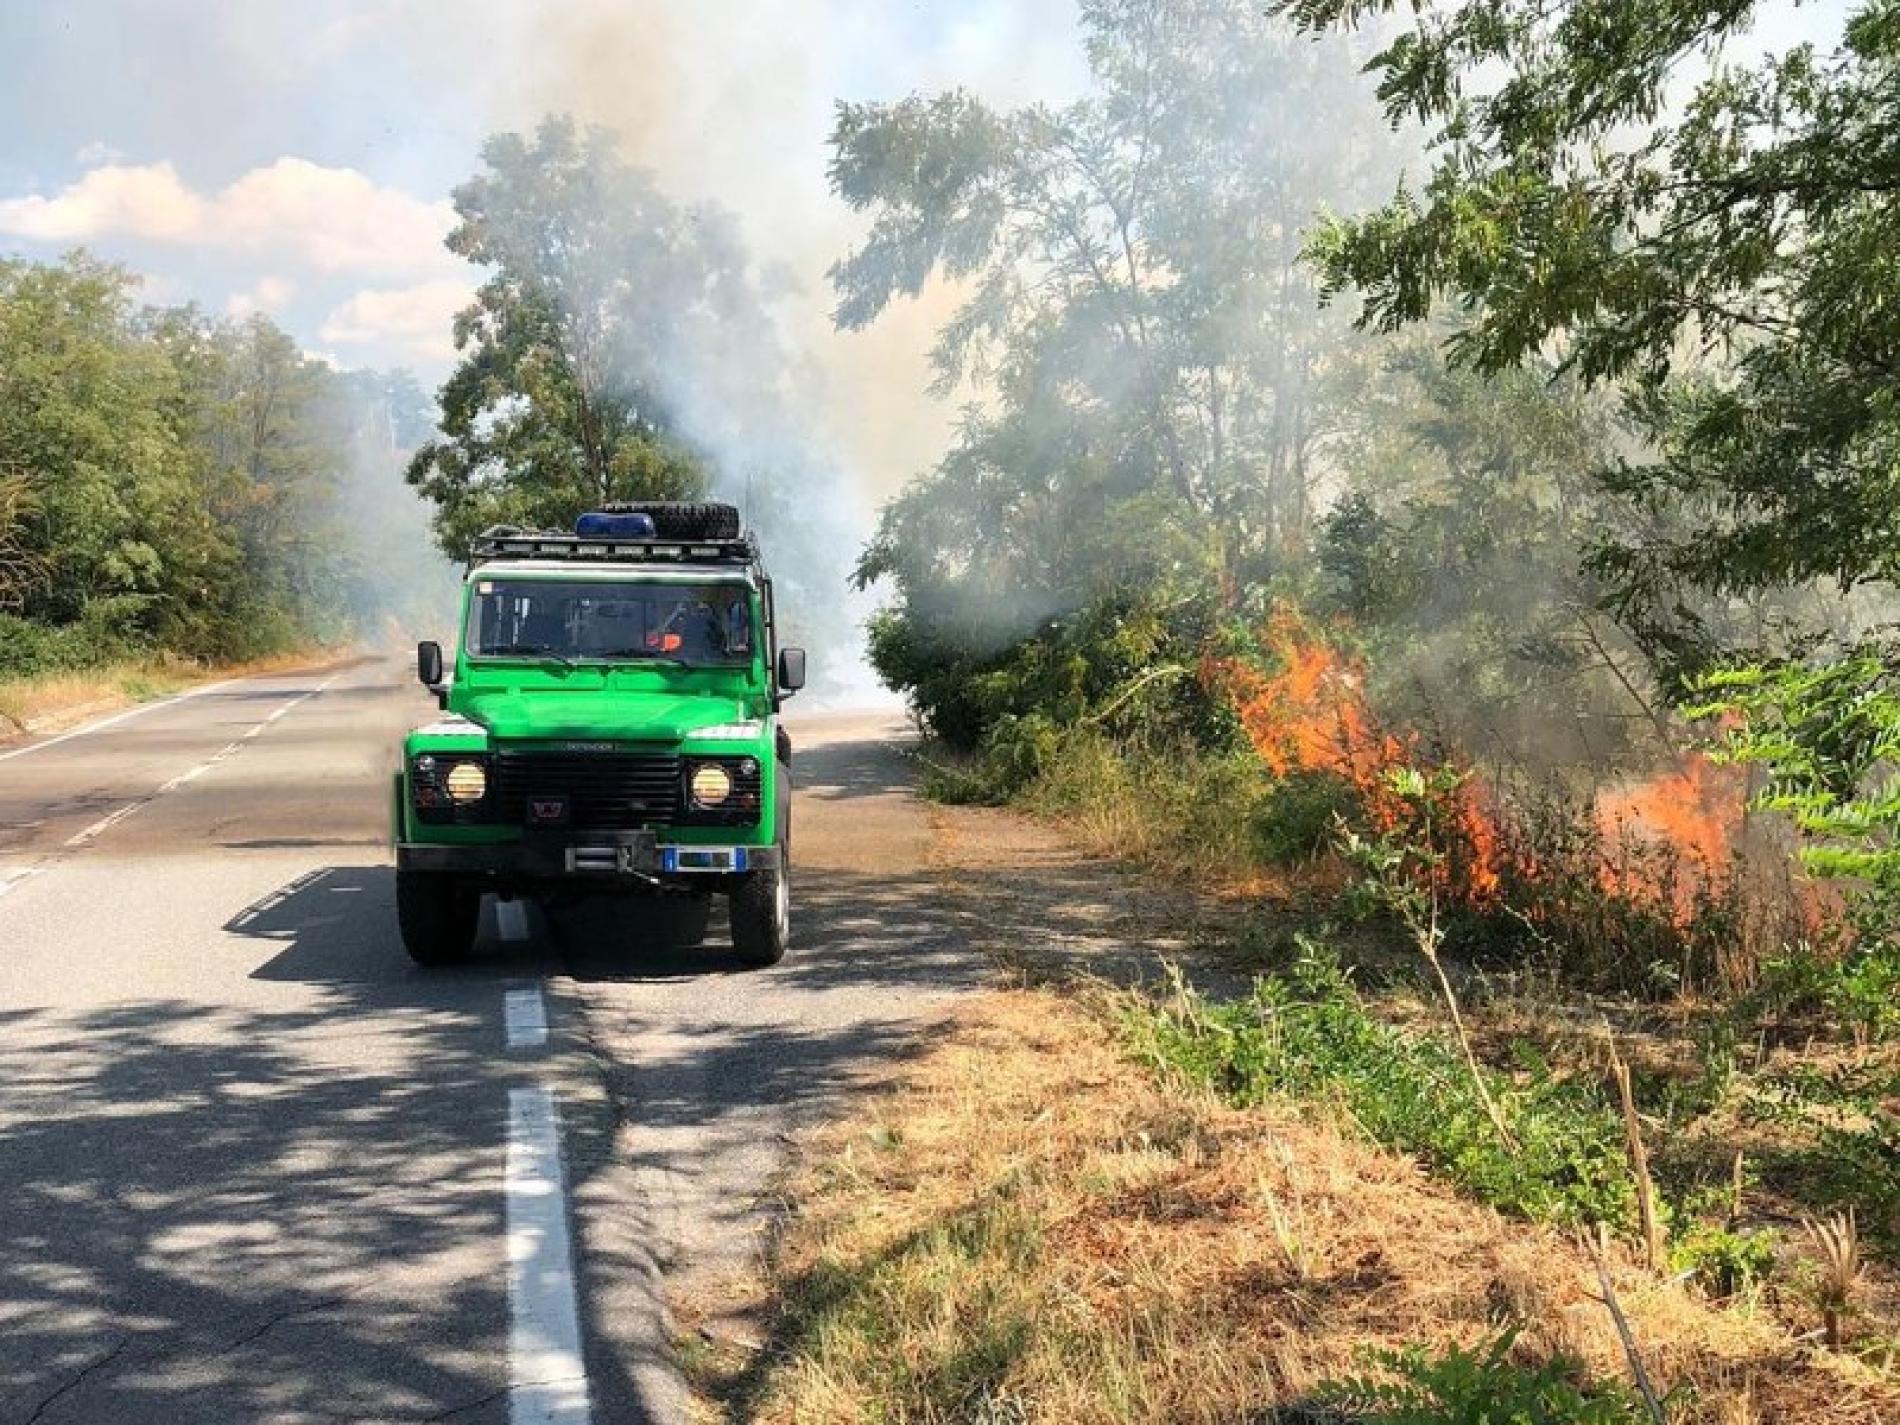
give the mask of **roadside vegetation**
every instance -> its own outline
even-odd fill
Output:
[[[1857,4],[1833,45],[1758,57],[1726,49],[1753,7],[1459,5],[1365,40],[1374,6],[1082,5],[1093,91],[1068,107],[996,111],[963,92],[839,107],[832,179],[869,234],[832,272],[848,328],[946,276],[966,295],[937,350],[941,389],[975,393],[950,454],[889,504],[857,574],[888,601],[871,628],[873,662],[917,713],[926,790],[944,801],[1014,805],[1092,849],[1226,905],[1218,963],[1258,976],[1247,993],[1194,980],[1085,988],[1070,977],[1000,998],[987,1025],[928,1057],[872,1114],[828,1136],[794,1181],[757,1308],[772,1333],[761,1353],[707,1362],[701,1378],[738,1416],[808,1420],[1888,1420],[1900,1411],[1900,870],[1891,530],[1897,426],[1887,397],[1900,338],[1883,252],[1900,222],[1893,4]]]
[[[419,505],[401,489],[402,460],[428,427],[426,397],[403,373],[337,372],[305,354],[266,317],[219,321],[196,309],[143,306],[134,274],[78,252],[55,264],[0,260],[0,735],[58,709],[163,690],[204,670],[340,642],[427,597],[431,569],[415,555],[428,536]]]

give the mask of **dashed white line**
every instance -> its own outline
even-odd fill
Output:
[[[272,724],[304,702],[328,690],[343,674],[339,671],[313,688],[289,700],[204,762],[162,784],[150,794],[118,809],[68,839],[64,844],[68,848],[83,847],[118,823],[139,811],[156,799],[194,780],[215,766],[242,750],[244,744],[260,735]],[[130,716],[166,704],[160,703],[146,706],[67,735],[1,756],[2,760],[102,728]],[[226,683],[193,691],[199,693],[230,685]]]
[[[549,1035],[545,1003],[541,990],[537,987],[508,990],[503,998],[507,1047],[513,1050],[545,1047]]]
[[[121,821],[131,816],[151,801],[153,797],[148,797],[119,808],[68,839],[64,844],[69,848],[82,846],[90,842]]]
[[[519,1086],[510,1090],[505,1185],[509,1299],[511,1316],[509,1351],[509,1415],[512,1425],[586,1425],[590,1418],[589,1394],[582,1355],[557,1107],[549,1088]]]
[[[0,896],[4,896],[36,873],[37,868],[31,868],[6,876],[0,876]]]

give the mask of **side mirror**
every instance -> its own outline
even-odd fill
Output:
[[[802,648],[788,647],[780,649],[778,660],[777,679],[779,688],[786,693],[794,692],[803,687],[806,680],[806,654]]]
[[[439,689],[444,673],[443,653],[440,644],[434,641],[423,641],[417,645],[417,670],[419,681],[433,691]]]

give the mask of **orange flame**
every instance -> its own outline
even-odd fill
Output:
[[[1290,609],[1280,605],[1269,616],[1263,640],[1278,669],[1270,674],[1237,660],[1214,661],[1206,671],[1210,682],[1225,689],[1260,759],[1279,777],[1298,771],[1331,773],[1347,781],[1377,829],[1390,833],[1405,825],[1413,809],[1389,782],[1388,773],[1421,761],[1415,737],[1403,739],[1381,730],[1366,700],[1362,663],[1313,634]],[[1448,859],[1441,888],[1469,903],[1490,903],[1500,891],[1501,840],[1487,794],[1469,777],[1438,803],[1448,815]]]
[[[1658,902],[1673,898],[1673,911],[1680,923],[1690,915],[1697,886],[1708,884],[1727,870],[1732,846],[1731,828],[1740,825],[1745,795],[1740,777],[1730,769],[1719,768],[1699,753],[1690,752],[1678,767],[1639,783],[1608,789],[1598,795],[1594,811],[1606,854],[1602,880],[1605,889],[1632,899]],[[1680,858],[1677,866],[1665,868],[1652,856],[1628,854],[1646,848],[1666,848]]]

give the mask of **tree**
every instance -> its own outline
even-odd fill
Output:
[[[24,591],[24,612],[54,622],[71,621],[91,602],[118,598],[121,615],[149,620],[198,552],[192,534],[197,525],[190,456],[167,417],[177,399],[176,375],[162,353],[135,338],[132,278],[127,271],[81,254],[55,265],[0,261],[0,466],[31,495],[31,505],[17,508],[18,541],[42,566],[46,575]]]
[[[45,580],[45,560],[26,545],[23,529],[25,517],[32,507],[32,494],[24,476],[11,472],[0,472],[0,611],[18,610],[27,594]]]
[[[1034,591],[1036,603],[1074,606],[1107,581],[1146,580],[1185,551],[1232,576],[1256,576],[1300,549],[1309,523],[1317,456],[1332,429],[1320,385],[1341,330],[1315,315],[1315,291],[1298,260],[1303,226],[1321,201],[1371,193],[1365,175],[1389,170],[1370,103],[1355,112],[1354,66],[1345,46],[1303,44],[1236,0],[1095,0],[1081,14],[1095,89],[1072,105],[996,112],[961,91],[885,104],[841,104],[832,139],[832,187],[873,221],[867,239],[834,269],[840,326],[861,327],[937,273],[970,292],[940,336],[935,362],[944,394],[973,383],[984,396],[938,475],[907,495],[866,562],[865,574],[899,574],[909,554],[979,571],[985,587]],[[1139,521],[1149,536],[1139,541],[1122,527]]]
[[[606,130],[579,131],[568,118],[549,118],[530,140],[516,134],[495,135],[483,147],[485,170],[454,191],[460,223],[447,240],[450,250],[491,271],[471,304],[457,319],[455,337],[463,359],[441,392],[441,437],[418,449],[407,479],[438,506],[436,528],[444,550],[459,558],[473,535],[489,524],[564,525],[586,509],[620,499],[692,497],[705,486],[704,465],[679,435],[674,415],[661,395],[659,366],[684,323],[720,300],[719,275],[689,214],[665,199],[646,174],[625,164]]]
[[[832,269],[841,327],[860,327],[937,275],[968,294],[941,334],[935,355],[939,391],[976,396],[947,458],[893,503],[858,568],[861,581],[890,578],[900,602],[879,637],[887,673],[902,679],[900,649],[960,649],[984,658],[1053,618],[1139,589],[1158,596],[1254,586],[1303,559],[1317,478],[1339,426],[1327,376],[1349,334],[1316,312],[1316,289],[1299,260],[1303,229],[1321,202],[1366,200],[1395,165],[1375,108],[1355,87],[1356,64],[1345,44],[1307,44],[1239,0],[1094,0],[1081,8],[1093,89],[1074,104],[996,112],[964,92],[840,106],[832,138],[833,189],[871,222],[865,240]]]
[[[1343,615],[1367,647],[1371,697],[1385,718],[1429,732],[1487,767],[1494,786],[1509,773],[1545,773],[1554,767],[1623,765],[1677,749],[1646,661],[1599,606],[1601,588],[1579,565],[1582,551],[1605,526],[1615,502],[1589,474],[1611,457],[1617,436],[1614,404],[1541,366],[1486,377],[1443,365],[1430,332],[1388,347],[1360,386],[1340,455],[1344,493],[1319,524],[1309,601],[1316,613]]]
[[[133,275],[79,253],[56,264],[0,262],[0,674],[28,673],[160,650],[202,659],[241,658],[344,634],[350,622],[394,606],[389,567],[419,570],[412,544],[426,533],[392,456],[361,478],[353,433],[369,416],[372,394],[404,387],[404,378],[366,373],[343,376],[301,354],[293,340],[262,317],[236,324],[212,319],[194,307],[138,308]],[[355,530],[373,504],[378,538],[399,527],[398,502],[408,505],[410,558],[363,559]],[[403,459],[417,437],[413,402],[405,421]]]
[[[1900,279],[1890,259],[1900,231],[1900,6],[1889,0],[1860,4],[1831,54],[1806,46],[1748,63],[1724,54],[1761,7],[1751,0],[1471,0],[1425,11],[1374,60],[1389,115],[1436,125],[1435,163],[1422,190],[1401,189],[1381,210],[1326,226],[1312,246],[1329,292],[1358,291],[1368,325],[1391,330],[1452,302],[1470,318],[1449,345],[1453,359],[1488,374],[1550,354],[1586,382],[1620,382],[1654,454],[1612,462],[1605,475],[1644,519],[1632,535],[1603,541],[1593,557],[1618,612],[1665,662],[1694,667],[1716,651],[1686,592],[1732,594],[1826,579],[1848,587],[1900,574],[1900,405],[1892,399],[1900,363]],[[1282,0],[1279,9],[1313,30],[1358,23],[1392,10],[1386,0]]]

